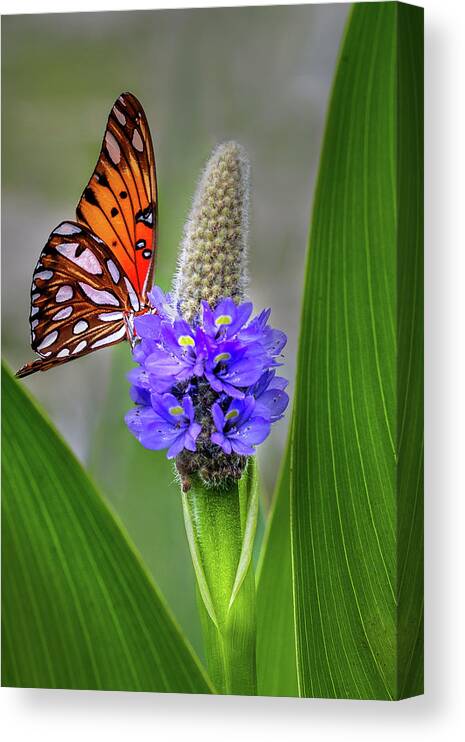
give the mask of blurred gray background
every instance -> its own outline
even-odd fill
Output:
[[[184,223],[200,172],[214,145],[232,138],[244,145],[250,157],[252,181],[250,225],[250,293],[257,309],[272,305],[272,324],[285,330],[289,338],[284,374],[293,380],[300,313],[300,303],[311,205],[328,99],[348,4],[274,7],[11,16],[2,18],[2,313],[3,357],[14,370],[33,357],[29,344],[29,294],[33,268],[52,228],[65,218],[73,218],[75,206],[96,162],[107,116],[114,99],[125,89],[137,95],[145,109],[155,144],[160,204],[159,256],[156,282],[169,289]],[[42,405],[78,457],[89,470],[128,531],[195,646],[200,648],[192,576],[184,538],[180,502],[169,464],[160,455],[143,451],[124,428],[123,414],[130,406],[125,373],[130,366],[128,346],[124,344],[114,349],[101,350],[71,364],[28,378],[24,383]],[[278,423],[260,453],[266,504],[271,495],[287,434],[287,420]]]

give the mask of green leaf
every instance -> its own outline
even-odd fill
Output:
[[[247,469],[240,481],[226,490],[207,489],[196,478],[192,483],[191,489],[183,495],[185,526],[198,586],[199,598],[199,610],[203,628],[207,665],[216,688],[221,692],[252,695],[256,693],[256,649],[255,582],[252,563],[253,550],[258,514],[258,477],[254,460],[250,459]]]
[[[2,682],[7,686],[209,693],[212,689],[204,671],[147,574],[138,556],[76,459],[17,382],[2,368],[3,396],[2,439],[3,510],[2,525]]]
[[[422,295],[422,9],[395,3],[361,3],[354,6],[340,57],[327,124],[314,207],[298,363],[291,478],[291,518],[299,691],[302,696],[393,699],[422,692],[422,587]]]
[[[103,401],[99,422],[91,447],[89,469],[99,488],[124,524],[150,572],[189,639],[198,652],[202,649],[201,631],[196,602],[195,581],[184,528],[182,505],[179,485],[174,474],[173,463],[167,460],[165,451],[151,451],[144,448],[129,432],[123,418],[132,405],[129,395],[129,384],[125,375],[133,366],[128,344],[124,343],[113,349],[111,373],[106,397]]]
[[[290,523],[290,446],[288,446],[268,520],[267,526],[257,571],[257,663],[258,691],[259,695],[282,696],[298,696],[296,661],[294,612],[292,584]]]

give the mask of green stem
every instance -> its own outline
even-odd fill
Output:
[[[256,695],[256,657],[255,581],[252,564],[252,552],[258,512],[258,489],[254,461],[250,460],[249,465],[241,480],[227,490],[206,489],[198,480],[194,481],[190,490],[182,495],[186,530],[197,581],[199,610],[201,618],[208,668],[216,689],[221,693]]]

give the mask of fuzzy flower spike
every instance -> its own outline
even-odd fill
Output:
[[[248,195],[248,162],[242,150],[234,141],[219,147],[213,154],[201,179],[186,228],[172,294],[165,296],[157,286],[151,290],[149,299],[154,312],[134,319],[138,340],[132,355],[138,366],[130,372],[131,397],[136,406],[125,418],[131,431],[147,449],[167,449],[167,458],[174,458],[184,491],[189,490],[192,476],[198,476],[206,486],[223,487],[242,476],[248,457],[255,454],[255,447],[269,435],[272,424],[281,419],[288,404],[287,381],[277,375],[287,335],[269,325],[270,309],[253,317],[253,303],[244,300],[247,283],[246,246]]]

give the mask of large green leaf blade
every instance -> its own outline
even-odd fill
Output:
[[[404,569],[406,533],[421,534],[421,504],[415,507],[421,488],[421,360],[421,292],[409,290],[410,280],[417,284],[421,266],[421,160],[410,159],[410,171],[401,171],[399,136],[412,143],[421,136],[421,106],[398,110],[399,79],[404,82],[404,98],[421,92],[421,80],[411,71],[421,65],[422,10],[393,3],[355,4],[340,57],[328,119],[314,207],[297,374],[291,480],[291,522],[299,691],[304,696],[394,699],[421,689],[421,682],[401,684],[402,666],[414,654],[420,633],[421,579],[416,549],[421,552],[421,543],[410,545],[410,561]],[[408,574],[408,605],[400,622],[401,570]],[[402,442],[400,433],[401,408],[410,413],[407,438]],[[413,211],[408,240],[402,232],[401,211]],[[413,359],[408,385],[401,357],[407,346]],[[399,34],[399,26],[410,21],[414,34]],[[399,44],[408,45],[408,60],[399,54]],[[410,186],[402,191],[398,185],[407,176]],[[400,202],[401,192],[410,200]]]
[[[125,526],[161,592],[168,602],[189,640],[198,651],[202,650],[201,634],[195,595],[195,579],[185,533],[180,485],[176,478],[173,463],[166,459],[166,451],[153,451],[145,449],[129,432],[123,418],[132,405],[129,394],[128,370],[134,367],[127,343],[114,347],[109,384],[106,397],[102,402],[98,425],[90,447],[89,470],[98,487]]]
[[[399,243],[398,266],[398,419],[397,434],[398,456],[398,577],[397,581],[398,633],[397,696],[402,698],[423,693],[423,436],[423,149],[423,30],[418,9],[412,12],[407,6],[400,6],[399,12],[398,35],[398,235]]]
[[[291,562],[290,503],[290,446],[288,446],[274,497],[265,535],[257,571],[257,661],[258,691],[259,695],[282,696],[297,696],[298,692],[296,663],[295,630]]]
[[[9,373],[2,369],[3,395],[2,441],[3,518],[2,523],[2,683],[11,686],[207,693],[212,690],[202,667],[182,635],[132,547],[77,461],[47,421]]]

